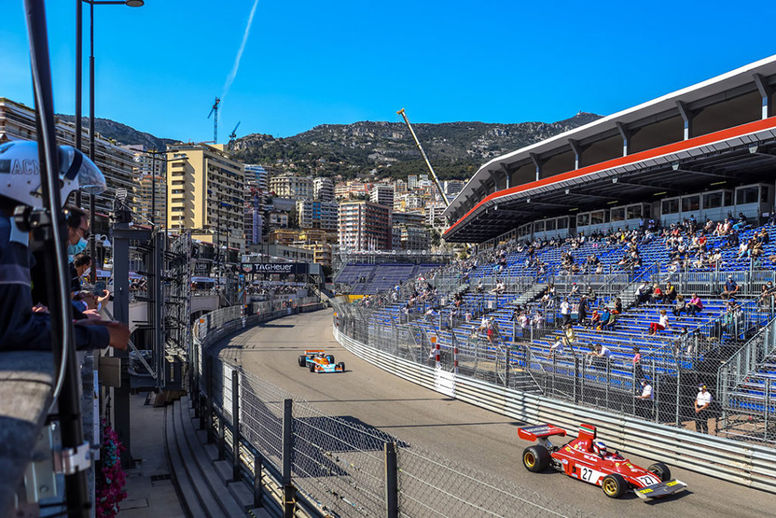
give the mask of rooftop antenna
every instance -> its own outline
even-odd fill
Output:
[[[214,130],[214,138],[213,140],[214,144],[217,143],[217,138],[218,116],[218,112],[220,100],[218,97],[215,97],[215,101],[208,116],[209,119],[213,114]]]

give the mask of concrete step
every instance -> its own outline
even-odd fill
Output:
[[[208,488],[200,486],[201,491],[205,492],[209,489],[213,499],[225,516],[244,516],[244,508],[238,504],[229,491],[224,491],[225,485],[213,466],[212,462],[204,446],[199,440],[192,420],[186,407],[188,402],[186,398],[182,398],[176,414],[180,419],[182,426],[183,436],[189,449],[193,462],[199,470]]]
[[[165,408],[165,425],[164,429],[165,445],[165,449],[173,480],[179,495],[179,500],[187,515],[196,518],[204,518],[208,515],[205,510],[189,475],[184,466],[184,462],[177,444],[173,407],[169,406]]]

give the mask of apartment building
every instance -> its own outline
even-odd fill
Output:
[[[133,179],[133,170],[135,163],[132,153],[97,134],[95,138],[95,162],[105,176],[108,189],[94,199],[97,213],[108,214],[112,213],[116,191],[122,189],[127,193],[127,204],[136,211],[135,186]],[[4,140],[37,140],[37,135],[34,109],[6,98],[0,97],[0,143]],[[58,118],[56,122],[57,143],[61,145],[75,145],[75,125]],[[84,126],[82,130],[82,151],[89,155],[88,119],[84,119]]]
[[[278,176],[273,176],[270,180],[270,191],[274,192],[276,196],[283,198],[308,199],[313,199],[313,179],[308,177],[301,177],[290,174],[283,174]]]
[[[244,245],[244,205],[245,189],[244,166],[225,153],[222,145],[194,144],[182,144],[168,147],[168,229],[192,229],[192,236],[203,241],[229,247],[242,249]]]
[[[370,192],[370,201],[393,209],[394,203],[394,186],[389,184],[375,184]]]
[[[338,203],[333,201],[329,201],[309,200],[305,199],[296,201],[296,210],[298,221],[298,226],[305,229],[312,228],[317,228],[327,230],[337,230],[338,226]]]
[[[375,203],[364,201],[341,202],[339,212],[339,243],[340,249],[351,250],[390,250],[392,246],[391,229],[391,208]]]
[[[328,202],[333,201],[335,196],[334,185],[333,181],[329,178],[325,177],[318,177],[313,180],[313,189],[314,199],[316,200]]]

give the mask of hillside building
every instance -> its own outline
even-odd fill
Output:
[[[283,174],[271,178],[269,187],[271,192],[274,192],[276,196],[283,198],[306,199],[313,199],[313,179],[308,177],[301,177],[290,174]]]
[[[394,186],[387,184],[374,184],[370,193],[370,201],[393,209],[394,201]]]
[[[269,192],[269,176],[267,171],[261,165],[255,164],[245,164],[245,175],[246,187],[249,188],[254,187],[264,193]]]
[[[330,178],[324,177],[318,177],[313,180],[313,196],[315,200],[326,202],[330,202],[334,200],[335,195],[334,190],[334,183]]]
[[[300,228],[307,229],[314,228],[328,230],[337,230],[338,224],[338,203],[333,201],[305,200],[296,200],[296,210],[298,225]]]

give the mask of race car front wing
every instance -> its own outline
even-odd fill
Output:
[[[664,497],[682,490],[686,488],[687,484],[679,480],[675,479],[667,482],[662,482],[642,488],[634,488],[635,495],[644,500]]]

